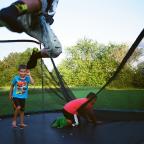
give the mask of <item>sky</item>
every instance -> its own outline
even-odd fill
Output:
[[[119,43],[132,43],[144,27],[144,17],[143,19],[144,11],[144,0],[60,0],[57,9],[56,13],[54,17],[54,23],[52,26],[52,28],[58,37],[61,42],[63,46],[63,50],[69,46],[75,45],[78,40],[84,38],[88,38],[98,42],[106,44],[110,42]],[[34,47],[34,44],[19,44],[16,43],[12,44],[0,44],[0,50],[1,48],[0,57],[0,61],[11,52],[20,52],[24,51],[28,47]],[[5,28],[0,28],[0,40],[7,39],[34,39],[23,33],[19,34],[11,32]],[[16,0],[0,0],[0,9],[7,6]],[[60,60],[64,58],[64,53],[59,56],[60,57],[55,59],[55,62],[59,62]]]

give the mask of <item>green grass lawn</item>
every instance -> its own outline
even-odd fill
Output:
[[[104,90],[98,97],[97,106],[95,107],[99,108],[114,109],[119,109],[136,110],[144,110],[144,90]]]
[[[144,110],[144,90],[139,90],[133,89],[131,90],[105,90],[101,92],[98,96],[97,103],[96,101],[95,108],[98,109],[114,109],[114,110],[118,109],[137,110]],[[46,110],[57,110],[62,109],[64,104],[66,102],[53,93],[49,91],[44,91],[42,94],[42,90],[39,88],[31,88],[33,89],[29,89],[29,97],[26,101],[26,112],[34,112]],[[8,98],[9,89],[7,88],[0,88],[0,116],[5,115],[12,114],[13,110],[12,105],[12,103]],[[84,88],[73,88],[72,90],[76,97],[84,97],[90,92],[94,92],[98,91],[94,88],[86,88],[82,87]]]

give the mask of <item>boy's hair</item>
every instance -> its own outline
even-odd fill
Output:
[[[18,70],[23,69],[27,69],[27,66],[23,64],[21,65],[19,65]]]
[[[91,92],[85,97],[89,99],[91,98],[95,98],[96,100],[97,96],[95,93]]]

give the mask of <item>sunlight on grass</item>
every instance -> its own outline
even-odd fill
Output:
[[[133,89],[135,90],[130,89],[132,90],[105,90],[98,95],[98,98],[96,103],[95,106],[96,109],[114,109],[114,110],[118,109],[137,110],[144,110],[144,90],[139,90]],[[26,106],[25,111],[28,112],[34,112],[52,110],[61,110],[66,102],[58,97],[58,96],[51,92],[47,92],[47,91],[42,92],[42,89],[39,87],[31,87],[29,90],[29,97],[26,101]],[[8,115],[13,113],[12,102],[8,99],[9,89],[8,87],[3,87],[5,88],[0,88],[0,116],[4,115]],[[86,88],[82,87],[84,88],[72,88],[72,90],[75,96],[79,98],[81,97],[85,97],[89,92],[94,92],[97,90],[94,88]]]

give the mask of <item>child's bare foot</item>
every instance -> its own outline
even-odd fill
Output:
[[[22,129],[28,125],[25,124],[20,124],[20,128]]]
[[[16,122],[17,121],[13,121],[12,123],[12,127],[15,128],[17,127]]]

